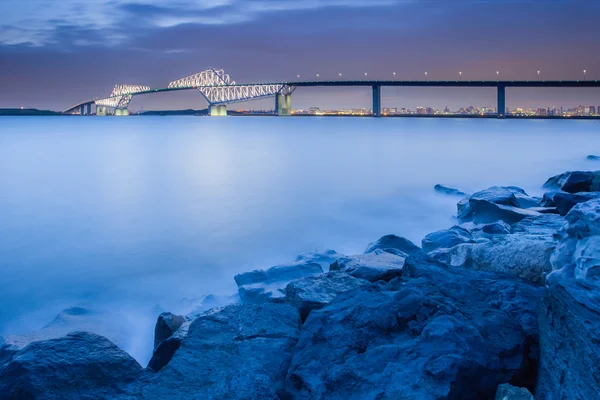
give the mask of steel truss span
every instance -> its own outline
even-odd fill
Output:
[[[284,84],[236,84],[224,70],[209,69],[177,80],[172,82],[168,85],[168,89],[197,89],[211,105],[227,104],[252,100],[273,96],[279,93],[291,94],[294,88]]]
[[[111,93],[110,97],[104,99],[96,100],[95,103],[97,105],[114,108],[120,109],[124,109],[128,106],[132,99],[134,94],[148,92],[152,89],[147,86],[136,85],[118,84],[113,89]]]

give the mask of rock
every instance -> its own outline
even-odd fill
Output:
[[[595,199],[577,205],[567,214],[566,219],[569,224],[568,230],[570,235],[578,238],[582,238],[594,235],[600,235],[600,199]]]
[[[112,398],[125,393],[126,386],[141,376],[142,368],[135,360],[107,339],[92,333],[82,332],[74,332],[60,338],[33,342],[14,354],[11,361],[0,368],[0,399],[54,399],[59,400]]]
[[[301,327],[301,320],[297,310],[289,304],[264,303],[266,304],[241,304],[228,306],[217,312],[203,316],[192,322],[187,336],[168,364],[152,377],[130,389],[132,398],[153,399],[177,398],[204,399],[278,399],[283,390],[283,383]]]
[[[402,274],[402,269],[404,265],[405,257],[400,256],[386,252],[387,251],[378,250],[372,253],[348,257],[342,257],[335,262],[330,267],[330,271],[342,271],[354,277],[366,280],[371,282],[380,281],[388,281]]]
[[[507,234],[511,232],[511,226],[503,221],[495,221],[487,224],[483,224],[465,223],[460,225],[462,228],[467,229],[473,238],[486,238],[490,235],[503,234]]]
[[[182,315],[189,321],[195,319],[202,314],[214,308],[219,308],[238,303],[241,301],[237,292],[236,294],[228,295],[210,294],[196,298],[185,298],[181,299],[175,304],[170,306],[174,313]]]
[[[423,251],[428,252],[442,248],[450,248],[462,243],[468,243],[472,241],[471,233],[466,229],[459,226],[454,226],[449,229],[442,230],[428,234],[422,241],[422,247]]]
[[[460,190],[443,185],[439,184],[434,185],[434,189],[436,192],[448,195],[465,196],[466,196],[466,193]]]
[[[529,207],[528,210],[537,212],[541,214],[559,214],[559,212],[557,208],[555,207]]]
[[[586,202],[593,199],[600,198],[600,192],[596,192],[584,193],[586,192],[572,194],[564,192],[558,192],[554,194],[553,199],[559,214],[563,216],[567,214],[575,205]]]
[[[185,322],[185,318],[182,316],[175,315],[171,313],[163,313],[158,316],[157,322],[155,326],[154,341],[154,349],[156,349],[161,342],[167,339],[173,335],[181,326]]]
[[[507,276],[518,277],[536,285],[542,285],[545,280],[545,276],[552,271],[550,259],[557,242],[552,236],[544,235],[514,235],[495,235],[488,241],[477,243],[465,243],[446,250],[429,253],[432,257],[453,267],[492,272]]]
[[[506,384],[499,385],[496,394],[495,400],[535,400],[533,396],[526,388],[522,388],[516,387],[506,383]]]
[[[374,243],[370,243],[366,249],[365,254],[371,253],[379,249],[388,252],[395,252],[392,250],[397,250],[407,255],[412,255],[421,252],[421,249],[411,241],[403,237],[399,237],[395,235],[390,234],[382,237]]]
[[[258,304],[266,302],[272,302],[283,301],[284,295],[284,290],[288,283],[294,280],[323,273],[323,270],[320,264],[308,261],[301,261],[290,264],[277,266],[264,270],[257,270],[237,275],[234,278],[238,286],[238,291],[240,298],[243,303],[254,303]]]
[[[431,260],[416,256],[407,258],[408,275],[384,285],[368,285],[340,295],[324,308],[312,311],[304,324],[287,377],[292,397],[298,399],[476,399],[493,398],[498,384],[509,381],[532,388],[537,350],[537,324],[536,315],[541,289],[511,280],[504,280],[493,274],[444,267]]]
[[[515,224],[511,228],[511,233],[517,234],[518,233],[524,233],[532,235],[544,235],[551,236],[553,235],[566,224],[566,218],[553,214],[546,214],[534,217],[527,217]]]
[[[348,274],[336,271],[332,271],[321,275],[303,278],[292,282],[286,287],[286,301],[298,309],[302,320],[305,320],[308,315],[312,310],[322,308],[340,294],[368,284],[368,281],[356,278]]]
[[[564,173],[550,178],[548,180],[544,185],[545,188],[558,189],[570,193],[587,192],[600,191],[600,171],[568,171]]]
[[[597,161],[595,160],[600,160],[600,156],[594,155],[589,155],[585,158],[588,160],[592,160]]]
[[[529,197],[523,189],[513,186],[501,187],[495,186],[475,193],[471,196],[461,200],[457,205],[458,217],[459,223],[468,222],[474,220],[475,206],[490,203],[495,205],[521,208],[536,207],[540,205],[540,200]],[[489,218],[486,222],[493,222]],[[479,210],[480,216],[483,210]],[[483,222],[480,217],[480,221]]]
[[[577,242],[574,254],[575,267],[574,272],[575,279],[592,279],[596,277],[600,274],[600,235],[596,235],[592,236],[586,237]]]
[[[572,279],[553,280],[545,293],[539,316],[540,334],[540,362],[538,384],[536,388],[536,398],[543,399],[596,399],[600,390],[600,345],[600,286],[597,281],[576,281]]]
[[[471,199],[470,202],[473,214],[473,222],[478,223],[488,223],[499,220],[506,222],[508,224],[513,224],[529,216],[539,216],[540,213],[533,211],[516,207],[503,205],[494,203],[484,200]]]
[[[153,354],[148,364],[148,368],[156,372],[160,371],[164,366],[168,364],[176,352],[180,347],[183,340],[187,337],[189,330],[190,322],[186,321],[181,325],[179,329],[166,339],[160,342],[158,346],[154,349]]]
[[[320,252],[310,252],[301,254],[296,258],[295,262],[307,262],[316,263],[320,265],[323,270],[327,270],[329,266],[339,258],[344,255],[336,252],[336,251],[330,249]]]

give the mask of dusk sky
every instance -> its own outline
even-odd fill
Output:
[[[244,83],[315,78],[315,74],[334,79],[341,72],[346,79],[362,79],[366,71],[372,79],[391,79],[394,71],[399,79],[422,79],[426,70],[430,79],[457,79],[460,70],[464,79],[494,79],[498,70],[502,80],[536,79],[538,69],[543,79],[583,79],[583,69],[588,70],[586,79],[600,79],[600,0],[582,0],[265,0],[0,0],[0,107],[27,107],[61,110],[84,99],[108,95],[115,84],[126,83],[165,87],[170,81],[211,67],[225,69],[237,82]],[[494,90],[454,90],[384,89],[384,106],[413,107],[420,105],[435,106],[494,105]],[[521,90],[509,98],[507,106],[600,105],[600,90]],[[294,107],[369,107],[368,89],[303,89],[294,94]],[[206,103],[198,92],[189,91],[143,97],[133,101],[130,107],[150,109],[205,108]],[[272,108],[270,100],[243,104],[240,108]]]

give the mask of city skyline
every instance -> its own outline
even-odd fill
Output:
[[[487,1],[465,0],[459,2],[382,0],[369,2],[330,0],[301,2],[212,0],[188,2],[168,2],[164,0],[98,1],[64,0],[31,0],[26,3],[9,0],[0,3],[0,56],[2,73],[0,77],[0,107],[30,107],[61,110],[84,98],[107,95],[116,83],[130,83],[161,87],[171,80],[211,67],[225,68],[239,82],[256,82],[304,79],[337,79],[342,72],[344,79],[363,79],[366,72],[370,79],[423,79],[440,80],[464,79],[469,80],[600,79],[600,54],[596,51],[600,28],[596,22],[600,14],[600,4],[596,2],[558,0],[544,3],[533,1]],[[434,107],[455,107],[461,104],[492,104],[492,95],[467,89],[455,91],[414,90],[382,95],[401,100],[404,107],[415,107],[429,98]],[[598,103],[599,90],[525,90],[514,98],[512,107],[544,107],[560,103],[569,107]],[[319,106],[340,108],[360,106],[370,93],[353,90],[320,92],[312,88],[305,100],[301,90],[295,94],[294,107],[307,108],[313,105],[315,93],[319,95]],[[160,109],[201,108],[207,104],[197,92],[143,98],[131,105],[137,108]],[[263,108],[269,101],[247,103],[249,108]]]

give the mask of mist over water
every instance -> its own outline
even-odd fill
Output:
[[[451,226],[459,198],[436,194],[432,188],[438,182],[470,192],[496,185],[518,185],[533,195],[542,195],[541,185],[549,176],[571,169],[600,169],[600,162],[586,161],[586,155],[600,153],[600,126],[597,121],[416,119],[231,117],[225,118],[171,117],[88,118],[68,117],[20,117],[0,119],[0,335],[39,329],[64,308],[76,305],[116,310],[132,320],[137,329],[132,346],[126,350],[143,362],[150,356],[154,322],[161,308],[168,310],[182,298],[198,298],[208,293],[235,294],[234,274],[291,261],[301,252],[330,248],[346,254],[362,253],[369,242],[391,232],[419,243],[426,233]]]

